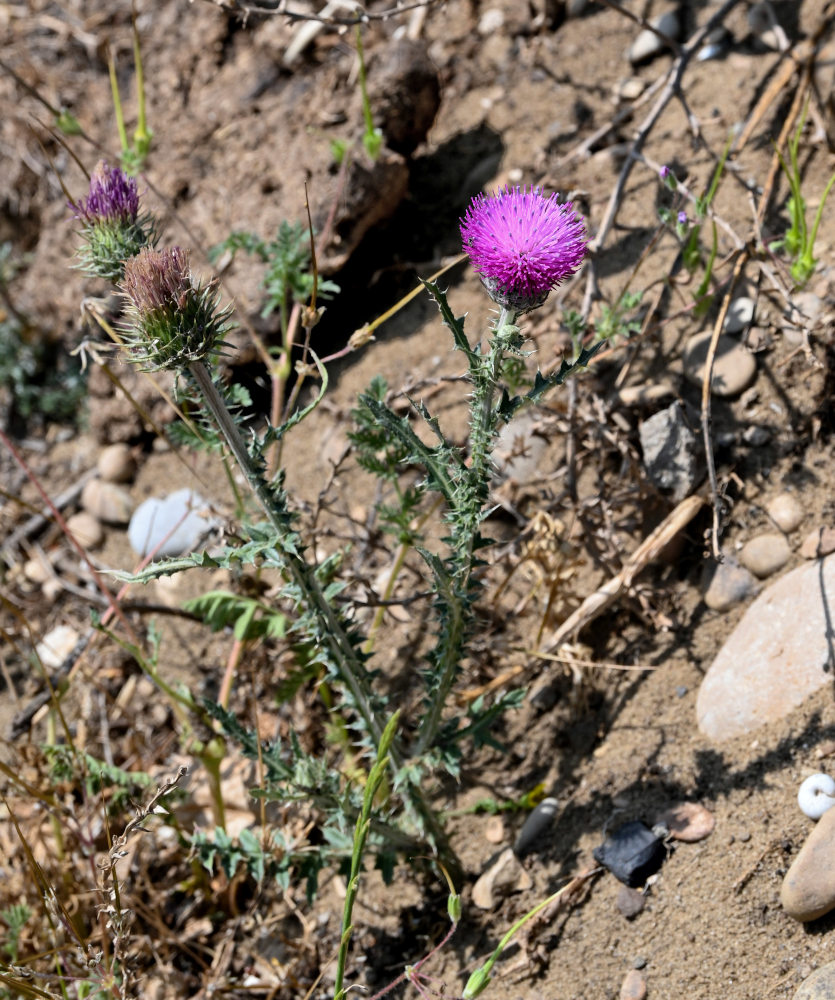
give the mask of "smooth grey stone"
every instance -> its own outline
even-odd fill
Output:
[[[791,556],[791,548],[783,533],[770,532],[762,534],[751,539],[745,544],[739,554],[740,562],[757,577],[761,579],[771,575],[784,567]]]
[[[765,589],[747,610],[709,668],[701,684],[697,699],[697,717],[700,730],[709,738],[718,741],[744,735],[787,715],[813,693],[831,681],[835,655],[829,625],[835,618],[835,555],[806,564],[783,575]]]
[[[122,488],[112,483],[97,478],[89,481],[84,487],[81,497],[81,507],[101,522],[120,525],[128,523],[133,509],[133,502],[129,494]]]
[[[757,368],[755,356],[731,337],[720,334],[714,359],[711,386],[711,394],[726,397],[738,395],[750,385],[756,376]],[[685,376],[694,384],[701,387],[704,377],[704,370],[712,334],[708,331],[694,336],[689,340],[685,349],[683,360]]]
[[[704,593],[705,604],[714,611],[725,611],[754,595],[759,588],[757,581],[753,574],[731,557],[726,557],[722,563],[713,563],[706,573],[706,587]]]
[[[559,803],[557,799],[550,797],[546,797],[531,811],[518,835],[513,848],[515,855],[520,856],[525,854],[531,849],[538,838],[548,827],[552,825],[559,811]]]
[[[781,887],[780,898],[785,912],[798,921],[805,922],[819,918],[835,908],[835,809],[830,809],[821,816],[785,876]]]

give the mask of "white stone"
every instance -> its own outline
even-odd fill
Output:
[[[767,514],[780,530],[787,534],[795,530],[802,523],[804,516],[804,509],[794,495],[785,492],[777,495],[766,507]]]
[[[730,304],[723,326],[724,332],[731,334],[740,332],[748,327],[752,323],[755,311],[755,303],[753,299],[747,296],[741,296],[734,299]]]
[[[44,668],[48,670],[57,670],[72,651],[81,636],[76,630],[66,625],[56,627],[46,634],[36,648],[37,655]]]
[[[742,735],[785,716],[821,687],[831,682],[835,650],[829,638],[829,622],[835,619],[835,556],[818,562],[805,564],[776,580],[754,601],[721,649],[702,682],[697,699],[698,726],[706,736],[718,741]]]
[[[215,523],[206,510],[206,503],[197,493],[185,487],[163,498],[150,497],[138,507],[130,521],[128,536],[131,545],[135,552],[143,557],[153,552],[155,558],[180,555],[195,551],[202,539]]]
[[[665,44],[659,36],[649,29],[645,29],[640,32],[631,46],[628,53],[628,58],[631,63],[637,64],[648,60],[665,49]],[[677,40],[680,30],[680,24],[677,10],[669,10],[651,19],[650,23],[661,32],[673,40]]]

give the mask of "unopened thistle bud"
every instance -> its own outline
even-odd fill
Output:
[[[85,243],[78,251],[81,269],[87,273],[116,282],[122,277],[125,261],[139,252],[143,247],[155,245],[157,238],[154,222],[149,213],[140,214],[138,187],[136,179],[127,175],[118,167],[112,168],[102,160],[91,175],[88,197],[70,205],[81,224]]]
[[[491,297],[498,304],[518,314],[540,307],[555,286],[578,269],[586,253],[584,221],[576,214],[572,203],[560,204],[554,194],[546,197],[539,188],[525,189],[504,188],[492,196],[478,195],[472,201],[460,225],[463,247]]]
[[[222,338],[228,328],[229,308],[220,309],[218,305],[217,279],[201,285],[193,280],[189,265],[189,251],[176,247],[159,250],[146,247],[126,262],[121,287],[129,302],[129,326],[122,331],[134,361],[143,365],[147,370],[182,369],[198,361],[206,360],[224,346]]]

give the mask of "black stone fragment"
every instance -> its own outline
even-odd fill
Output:
[[[663,839],[654,833],[641,821],[631,821],[620,826],[613,834],[609,835],[604,843],[592,852],[596,861],[604,866],[622,882],[634,888],[643,885],[648,877],[659,869],[665,857],[666,852]]]

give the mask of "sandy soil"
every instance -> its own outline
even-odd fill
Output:
[[[697,801],[714,813],[716,830],[701,843],[674,845],[638,916],[627,920],[616,905],[620,884],[605,872],[498,964],[488,998],[615,998],[629,969],[640,966],[651,998],[789,998],[803,979],[829,957],[830,916],[804,928],[781,912],[778,887],[810,826],[794,803],[800,777],[823,766],[835,732],[832,689],[824,689],[779,724],[715,745],[698,732],[694,706],[702,675],[746,609],[712,612],[702,601],[710,524],[709,505],[683,530],[672,550],[579,635],[557,663],[534,658],[529,651],[606,579],[674,507],[643,471],[637,428],[660,404],[623,403],[619,388],[663,383],[697,414],[701,389],[683,375],[683,346],[716,318],[692,313],[694,285],[678,267],[679,243],[656,219],[671,197],[658,180],[657,165],[669,164],[692,192],[703,192],[731,130],[753,119],[754,133],[730,164],[713,203],[720,220],[717,279],[729,280],[736,246],[755,237],[755,202],[772,169],[773,146],[796,93],[798,75],[790,73],[764,113],[754,109],[789,61],[756,41],[741,3],[724,20],[734,42],[721,61],[690,61],[681,86],[700,131],[694,138],[681,102],[673,96],[650,131],[595,264],[599,288],[592,319],[628,286],[654,311],[641,335],[612,347],[576,387],[554,396],[542,410],[548,446],[531,481],[498,485],[489,531],[497,539],[484,597],[484,627],[461,683],[465,693],[504,676],[535,691],[551,681],[553,694],[508,716],[498,732],[507,752],[483,749],[467,761],[461,780],[435,790],[466,871],[464,923],[430,968],[453,997],[513,921],[569,877],[589,868],[607,823],[655,817],[677,801]],[[631,117],[604,129],[625,106],[612,96],[625,78],[664,82],[671,54],[633,69],[624,55],[639,29],[622,13],[597,4],[553,27],[536,4],[452,2],[370,24],[364,34],[372,95],[404,25],[421,41],[440,79],[440,107],[426,139],[403,162],[409,189],[397,205],[385,190],[351,201],[329,152],[331,138],[356,139],[363,124],[351,34],[325,30],[289,71],[280,62],[298,27],[277,16],[251,14],[246,25],[212,3],[136,3],[154,138],[145,176],[148,204],[165,219],[166,239],[194,247],[198,267],[209,269],[205,252],[236,228],[271,236],[282,219],[302,220],[306,179],[320,225],[335,203],[342,215],[330,258],[350,257],[333,275],[344,291],[330,306],[313,346],[323,355],[342,348],[352,331],[381,313],[460,250],[456,221],[472,193],[502,183],[539,183],[573,194],[597,233],[631,141],[662,89],[637,100]],[[831,517],[831,352],[828,326],[793,336],[785,326],[780,263],[752,255],[743,278],[757,305],[755,392],[713,401],[717,475],[730,503],[721,543],[728,554],[768,525],[763,506],[785,486],[793,487],[807,514],[791,545]],[[328,996],[344,886],[334,874],[309,906],[301,889],[284,895],[213,879],[212,917],[185,933],[179,882],[170,885],[170,911],[154,922],[143,913],[143,934],[166,940],[166,978],[143,963],[147,996],[197,996],[213,980],[237,997],[246,971],[271,969],[281,997]],[[346,452],[351,407],[375,374],[428,399],[455,436],[464,433],[461,386],[438,380],[462,371],[432,304],[420,296],[379,329],[375,342],[332,367],[327,402],[287,440],[287,488],[311,510],[326,496],[315,530],[325,552],[354,536],[375,501],[374,484]],[[76,241],[58,177],[73,197],[84,191],[82,171],[39,124],[48,114],[20,82],[0,72],[4,164],[0,184],[0,238],[30,257],[10,288],[33,331],[70,349],[83,338],[77,305],[103,287],[67,268]],[[129,5],[33,2],[0,11],[3,60],[50,104],[70,108],[92,141],[67,141],[88,169],[117,146],[103,44],[115,51],[127,107],[134,108]],[[370,873],[360,893],[349,981],[378,991],[445,933],[444,888],[401,866],[391,890]],[[533,886],[482,912],[469,903],[472,884],[498,848],[486,838],[490,816],[461,812],[488,795],[517,799],[539,784],[560,802],[559,819],[523,862]],[[791,44],[820,35],[822,47],[812,75],[820,91],[802,146],[804,185],[813,209],[833,167],[822,128],[833,134],[828,61],[832,17],[823,1],[776,5]],[[89,604],[67,591],[48,602],[16,566],[7,572],[8,595],[28,625],[2,614],[18,646],[4,657],[21,701],[0,687],[3,726],[36,689],[20,650],[58,623],[87,627]],[[93,466],[114,415],[95,421],[96,399],[87,433],[65,440],[55,427],[24,427],[23,451],[53,495]],[[202,459],[191,473],[140,429],[123,432],[141,462],[131,493],[137,503],[165,482],[199,482],[226,517],[235,511],[218,464]],[[163,619],[162,668],[199,691],[216,689],[229,648],[192,622]],[[119,732],[121,760],[163,772],[179,760],[173,718],[148,699]],[[114,706],[130,672],[121,657],[100,649],[92,653],[67,702],[89,731],[92,692]],[[563,553],[549,616],[533,565],[521,559],[520,533],[540,512],[549,516]],[[567,347],[561,307],[581,308],[583,278],[563,289],[524,327],[543,366]],[[391,623],[377,663],[408,703],[421,610]],[[259,319],[261,271],[240,257],[224,275],[224,293],[269,342],[276,324]],[[444,279],[472,337],[486,331],[490,304],[470,270],[459,264]],[[239,686],[267,702],[280,658],[266,647],[254,653]],[[808,288],[831,307],[833,215],[827,212],[817,241],[820,267]],[[323,712],[312,696],[276,721],[316,743]],[[151,905],[165,879],[138,845],[136,891]],[[97,557],[102,566],[128,568],[133,558],[123,534],[112,530]],[[778,177],[776,194],[762,224],[767,242],[785,231],[786,184]],[[237,373],[263,388],[245,332],[235,340]],[[35,505],[36,494],[3,453],[5,490]],[[685,39],[719,9],[717,3],[684,5]],[[376,542],[355,569],[371,579],[389,557]],[[9,499],[0,511],[4,531],[12,532],[28,512]],[[28,755],[44,734],[37,726],[3,756]],[[193,574],[174,595],[179,600],[208,586]],[[743,434],[754,425],[769,428],[768,441],[755,447]],[[510,814],[501,844],[511,843],[524,817]],[[37,540],[53,556],[62,543],[53,531]],[[168,935],[189,942],[179,957]],[[217,965],[222,936],[232,951]],[[199,767],[189,789],[199,800]]]

